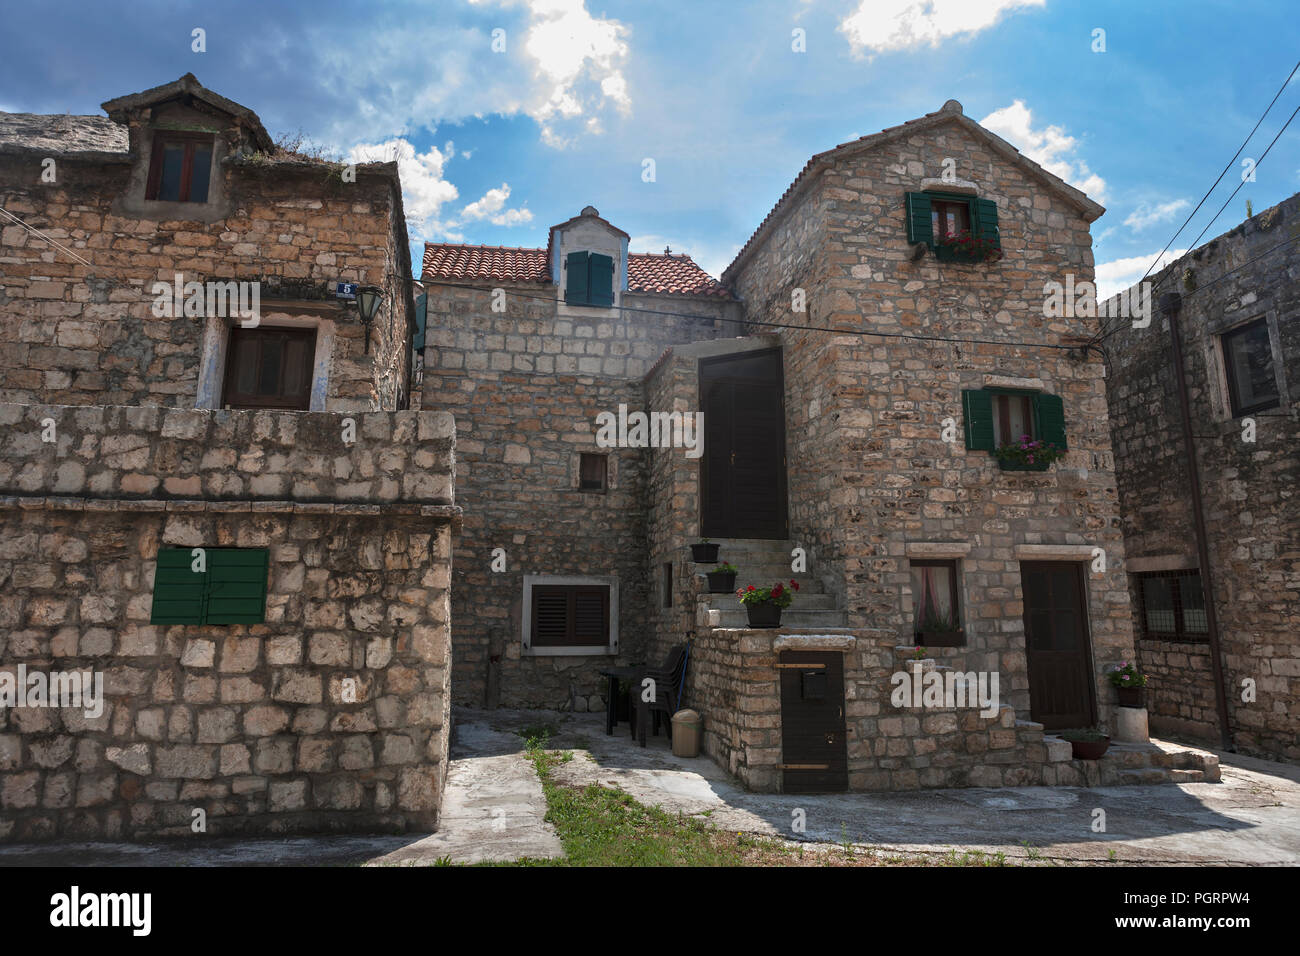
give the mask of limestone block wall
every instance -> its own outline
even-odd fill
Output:
[[[453,598],[456,623],[454,695],[465,704],[590,709],[602,707],[605,682],[598,672],[614,663],[646,659],[650,618],[659,602],[659,575],[647,564],[647,470],[663,453],[649,449],[596,447],[596,418],[599,413],[646,408],[641,379],[671,342],[716,336],[733,304],[642,296],[637,306],[699,314],[699,318],[678,319],[627,312],[611,317],[608,310],[557,312],[554,287],[505,285],[505,312],[493,312],[491,292],[429,282],[428,344],[426,348],[423,407],[453,410],[458,428],[456,496],[467,515],[457,544]],[[620,655],[528,656],[522,649],[523,577],[529,574],[618,576]],[[582,452],[607,454],[609,486],[604,493],[582,492],[577,486]],[[505,550],[506,571],[492,571],[493,551]]]
[[[1300,196],[1293,196],[1168,266],[1150,279],[1157,292],[1176,291],[1183,296],[1180,324],[1192,422],[1196,437],[1225,676],[1230,730],[1235,746],[1245,752],[1291,760],[1300,759],[1300,508],[1295,489],[1300,478],[1300,389],[1300,253],[1293,241],[1300,232]],[[1108,390],[1127,549],[1136,567],[1146,570],[1198,567],[1191,502],[1167,320],[1157,313],[1147,329],[1124,324],[1108,342]],[[1139,639],[1139,662],[1151,675],[1148,696],[1152,730],[1218,742],[1219,727],[1208,647],[1204,644]],[[1281,394],[1281,406],[1245,416],[1234,416],[1229,402],[1220,335],[1257,318],[1267,322]],[[1256,701],[1242,700],[1243,680],[1255,682]],[[1246,416],[1255,422],[1254,442],[1244,440]],[[1135,615],[1138,607],[1137,579],[1129,578]]]
[[[330,310],[333,342],[326,409],[361,411],[403,407],[409,374],[408,323],[414,319],[407,240],[395,163],[359,166],[356,183],[342,183],[338,170],[318,163],[227,159],[220,164],[221,192],[228,200],[228,214],[213,221],[148,218],[148,208],[123,208],[122,201],[143,161],[133,154],[88,161],[59,157],[57,183],[41,183],[41,155],[21,150],[0,155],[0,198],[7,209],[91,264],[87,267],[10,222],[0,234],[0,402],[196,407],[206,324],[203,316],[155,317],[154,282],[226,280],[260,282],[263,311],[269,311],[275,300],[310,300]],[[354,305],[344,306],[332,298],[337,280],[384,286],[387,294],[367,355]]]
[[[437,823],[449,734],[450,615],[453,430],[448,413],[357,414],[357,446],[318,457],[346,415],[0,406],[0,590],[0,682],[23,674],[90,673],[103,679],[103,708],[29,706],[0,708],[0,840],[188,838],[249,833],[429,830]],[[264,623],[240,625],[151,625],[157,552],[171,546],[265,548],[271,561]],[[52,418],[58,440],[31,446],[24,438]],[[407,486],[396,477],[403,471],[425,473],[428,483]],[[355,490],[331,476],[351,461]],[[233,459],[207,469],[202,458],[225,450]],[[266,472],[285,478],[282,486],[253,485]],[[75,462],[86,472],[74,487],[68,477]],[[310,419],[333,420],[313,432]]]

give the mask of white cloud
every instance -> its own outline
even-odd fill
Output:
[[[444,222],[439,218],[443,204],[456,200],[460,196],[457,188],[444,178],[444,165],[455,153],[451,141],[446,144],[446,153],[433,146],[424,154],[417,154],[413,145],[404,138],[395,138],[381,143],[356,145],[349,152],[348,161],[356,163],[397,161],[402,187],[404,209],[412,239],[432,239],[443,238],[459,242],[464,236],[449,230],[455,222]]]
[[[1086,162],[1077,156],[1077,141],[1060,126],[1052,125],[1035,129],[1031,112],[1021,100],[1015,100],[1011,105],[995,111],[979,121],[982,126],[1009,141],[1025,155],[1055,175],[1088,194],[1094,201],[1105,202],[1106,182],[1090,170]]]
[[[1123,258],[1096,264],[1095,271],[1097,290],[1097,301],[1102,302],[1119,292],[1126,290],[1141,279],[1148,270],[1153,274],[1173,261],[1186,254],[1187,249],[1172,249],[1161,256],[1157,264],[1152,268],[1152,262],[1156,256],[1155,252],[1146,255]]]
[[[960,35],[972,35],[996,24],[1005,14],[1027,7],[1044,7],[1046,0],[860,0],[858,8],[841,22],[839,28],[847,37],[855,56],[889,51],[914,49],[926,45],[937,48],[944,39]]]
[[[518,209],[507,209],[505,205],[512,191],[506,182],[499,188],[489,189],[482,198],[464,207],[461,212],[462,219],[477,220],[485,219],[497,226],[513,226],[533,221],[533,213],[526,208]]]
[[[1124,225],[1140,230],[1157,223],[1171,220],[1182,210],[1190,206],[1190,201],[1183,199],[1179,199],[1153,206],[1144,202],[1139,204],[1135,210],[1124,220]]]

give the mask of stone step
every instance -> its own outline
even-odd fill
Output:
[[[1170,772],[1162,768],[1147,768],[1120,770],[1112,775],[1103,768],[1102,780],[1104,785],[1150,785],[1170,782]]]
[[[795,607],[782,611],[781,627],[804,628],[841,628],[847,626],[847,615],[841,610],[800,610]],[[732,610],[708,610],[709,627],[717,628],[737,629],[748,627],[748,614],[743,608]]]
[[[1198,769],[1170,769],[1166,771],[1171,781],[1177,783],[1204,782],[1207,780],[1206,772]]]

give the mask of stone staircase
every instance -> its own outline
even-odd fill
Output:
[[[1171,783],[1220,782],[1221,772],[1218,756],[1207,751],[1162,741],[1152,741],[1148,743],[1123,743],[1114,741],[1100,760],[1071,760],[1069,742],[1049,734],[1043,738],[1049,749],[1049,761],[1054,748],[1080,774],[1082,785],[1090,787]]]
[[[793,604],[782,612],[782,627],[838,630],[847,627],[847,614],[837,607],[834,596],[827,593],[818,578],[810,573],[791,573],[791,552],[796,545],[791,541],[743,539],[712,539],[720,546],[719,561],[738,567],[737,586],[771,586],[779,582],[797,581],[800,587]],[[695,565],[698,582],[698,622],[716,628],[743,628],[748,626],[747,613],[733,592],[710,595],[705,575],[715,565]]]

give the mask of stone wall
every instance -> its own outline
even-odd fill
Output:
[[[102,675],[105,703],[98,716],[73,707],[0,708],[0,840],[104,839],[357,830],[429,830],[436,824],[446,760],[449,728],[451,503],[454,430],[446,412],[357,414],[357,444],[326,454],[326,442],[342,431],[344,415],[8,405],[0,407],[5,437],[0,453],[0,668],[7,675],[79,671]],[[266,548],[271,562],[264,623],[245,625],[151,625],[156,554],[167,546]],[[56,424],[53,443],[29,442],[49,418]]]
[[[646,408],[641,379],[670,343],[717,336],[735,304],[671,297],[624,295],[625,306],[700,315],[698,319],[593,310],[588,318],[573,306],[558,315],[554,287],[506,286],[505,312],[492,312],[490,293],[463,286],[429,283],[428,330],[422,405],[454,411],[458,429],[456,495],[467,516],[456,549],[453,607],[456,622],[454,695],[465,704],[590,709],[602,707],[605,682],[598,671],[615,663],[647,658],[648,619],[660,602],[659,554],[647,555],[647,468],[668,452],[595,446],[597,414]],[[620,655],[533,657],[521,647],[523,579],[526,574],[618,575]],[[608,454],[609,487],[603,494],[578,490],[578,465],[583,452]],[[506,571],[492,571],[493,550],[506,551]]]
[[[316,163],[231,158],[219,163],[228,214],[214,221],[147,218],[139,208],[124,209],[121,202],[142,165],[133,154],[87,161],[59,156],[57,183],[41,183],[41,156],[31,151],[0,153],[3,206],[89,263],[87,267],[11,222],[0,233],[0,402],[195,407],[203,361],[205,319],[201,316],[171,318],[154,316],[154,282],[232,280],[261,283],[262,311],[280,310],[330,322],[333,346],[325,408],[339,410],[397,409],[405,401],[410,367],[408,324],[413,316],[407,237],[395,164],[360,166],[356,183],[342,183],[338,168]],[[333,299],[335,281],[377,284],[388,293],[366,354],[355,307]]]
[[[1293,760],[1300,759],[1300,508],[1295,495],[1300,470],[1300,320],[1300,252],[1293,241],[1300,233],[1300,196],[1293,196],[1152,275],[1153,300],[1169,290],[1182,294],[1180,328],[1205,511],[1232,740],[1241,751]],[[1159,570],[1198,567],[1186,457],[1166,317],[1157,313],[1148,328],[1134,328],[1124,321],[1107,341],[1109,398],[1127,549],[1136,570]],[[1139,661],[1151,678],[1148,693],[1152,730],[1218,742],[1219,728],[1208,645],[1142,639],[1138,646]],[[1282,406],[1253,414],[1255,441],[1246,441],[1243,417],[1234,417],[1228,400],[1220,336],[1237,325],[1260,318],[1268,320],[1282,396]],[[1255,681],[1257,700],[1243,701],[1243,680]],[[1131,578],[1134,610],[1138,609],[1137,579]]]
[[[1077,560],[1093,546],[1104,549],[1108,569],[1088,576],[1088,611],[1100,724],[1108,725],[1115,701],[1102,676],[1104,667],[1133,655],[1133,643],[1102,366],[1099,356],[1070,350],[1097,329],[1096,318],[1046,316],[1044,283],[1091,280],[1093,265],[1088,223],[1078,206],[953,121],[828,161],[727,275],[751,319],[795,325],[779,333],[784,347],[791,538],[809,550],[809,570],[843,601],[851,625],[887,628],[899,645],[914,643],[908,550],[919,544],[960,544],[961,593],[967,648],[998,658],[1007,700],[1025,717],[1028,705],[1020,565],[1034,547],[1059,546]],[[1014,386],[1059,395],[1064,399],[1069,452],[1047,472],[1003,472],[989,453],[964,449],[961,390]],[[903,195],[941,177],[946,159],[955,159],[957,176],[998,205],[1003,259],[979,263],[938,262],[932,252],[914,260],[907,239]],[[807,313],[791,312],[792,294],[798,288],[807,296]],[[955,426],[955,441],[943,441],[944,425]],[[980,338],[990,344],[943,340]],[[841,335],[810,327],[844,329]]]

